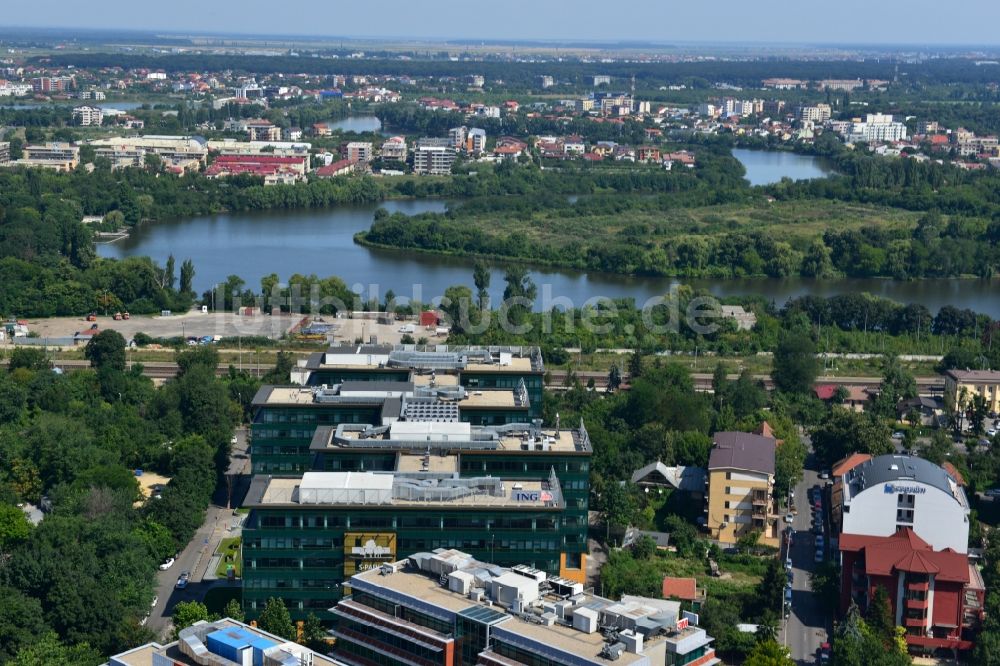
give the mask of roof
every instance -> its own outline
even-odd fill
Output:
[[[852,453],[834,464],[831,471],[831,477],[835,478],[842,476],[861,463],[871,460],[871,455],[864,453]]]
[[[845,533],[841,534],[839,545],[840,551],[864,552],[866,574],[870,576],[890,576],[899,571],[927,574],[934,574],[937,581],[969,583],[968,557],[949,548],[941,551],[936,551],[910,528],[906,527],[887,537],[849,534]]]
[[[949,460],[942,463],[942,467],[948,475],[952,477],[959,485],[963,486],[967,485],[963,475],[961,473]]]
[[[1000,383],[1000,371],[982,370],[971,370],[949,369],[944,374],[960,382],[998,383]]]
[[[696,580],[695,578],[684,578],[667,576],[663,579],[662,586],[662,595],[666,598],[675,598],[687,601],[692,601],[698,598]]]
[[[715,433],[713,440],[715,444],[711,452],[708,469],[738,469],[758,472],[773,475],[775,471],[775,455],[776,441],[772,438],[750,433],[728,431]]]
[[[837,385],[833,384],[822,384],[814,386],[814,392],[818,399],[826,401],[833,398],[837,389]]]
[[[933,487],[951,496],[964,507],[968,506],[964,493],[954,479],[941,467],[919,457],[888,454],[876,457],[857,465],[846,474],[845,483],[850,493],[845,492],[845,498],[855,496],[869,488],[885,483],[903,480],[919,482]]]
[[[661,481],[652,475],[659,476],[664,484],[668,484],[678,490],[693,492],[704,492],[705,488],[706,473],[704,468],[691,466],[668,466],[658,461],[649,464],[633,472],[631,479],[633,483],[643,482],[657,484]]]

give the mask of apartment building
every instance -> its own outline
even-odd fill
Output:
[[[414,172],[419,174],[432,175],[446,175],[451,173],[451,169],[456,159],[456,152],[450,139],[421,138],[417,143],[414,153]]]
[[[356,574],[350,582],[352,594],[333,608],[335,645],[331,656],[351,664],[415,664],[448,666],[478,664],[485,666],[595,666],[613,661],[624,666],[711,666],[718,663],[710,637],[697,624],[697,615],[681,612],[679,602],[627,596],[617,602],[585,592],[582,584],[551,575],[525,564],[501,567],[456,550],[441,550],[413,554],[404,560],[384,562],[373,569]]]
[[[123,151],[140,149],[157,155],[168,164],[187,164],[193,161],[198,164],[205,164],[208,152],[208,146],[202,137],[160,135],[145,135],[136,137],[113,137],[88,141],[89,145],[93,146],[97,149],[106,148],[112,148]]]
[[[760,531],[760,543],[773,546],[778,546],[778,531],[773,498],[776,440],[769,436],[740,432],[719,432],[714,435],[708,470],[708,488],[706,525],[712,538],[724,543],[735,543],[742,536],[752,531]]]
[[[296,620],[314,612],[322,619],[330,619],[329,609],[342,597],[343,585],[352,575],[395,560],[399,552],[421,552],[442,548],[461,548],[479,558],[503,565],[522,563],[581,584],[586,579],[589,477],[592,448],[586,429],[566,430],[532,425],[477,427],[455,421],[401,421],[345,424],[318,430],[311,449],[316,469],[300,476],[254,475],[244,506],[251,510],[243,529],[243,605],[248,617],[255,619],[270,596],[281,596]]]
[[[864,121],[858,120],[852,121],[844,134],[844,140],[849,143],[868,142],[866,143],[900,141],[907,138],[907,129],[904,123],[895,121],[892,115],[878,113],[874,114],[867,114]]]
[[[346,147],[346,159],[361,164],[366,164],[373,159],[374,153],[373,144],[370,142],[349,142]]]
[[[281,128],[266,120],[248,120],[243,123],[244,130],[248,133],[251,141],[260,141],[264,142],[275,141],[281,141],[282,137]]]
[[[10,146],[9,142],[0,142],[0,165],[5,165],[10,162]]]
[[[139,147],[99,147],[95,149],[95,157],[108,160],[111,164],[112,170],[117,170],[123,168],[134,168],[143,167],[145,163],[146,149]]]
[[[832,109],[829,104],[819,103],[820,104],[801,106],[796,109],[796,116],[798,121],[803,123],[808,122],[815,124],[820,124],[825,123],[831,119],[832,115]]]
[[[72,111],[72,117],[74,124],[82,126],[99,126],[103,123],[104,113],[102,108],[94,106],[85,105],[76,107]]]
[[[408,147],[404,136],[396,136],[388,139],[384,142],[381,148],[381,158],[388,160],[392,160],[405,161],[408,153]]]
[[[971,404],[975,396],[981,396],[985,401],[988,412],[995,413],[1000,412],[1000,371],[982,370],[967,370],[952,369],[945,372],[945,394],[946,398],[954,408],[956,412],[964,412]]]
[[[7,164],[13,165],[54,169],[58,171],[72,171],[80,164],[80,148],[69,143],[55,142],[38,145],[32,145],[23,147],[23,158]]]

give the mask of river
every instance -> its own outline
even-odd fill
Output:
[[[746,168],[746,179],[754,186],[771,184],[779,181],[786,177],[794,180],[823,178],[834,172],[821,158],[782,151],[775,151],[740,149],[733,149],[733,154]]]
[[[162,265],[171,253],[177,260],[192,259],[196,269],[195,286],[199,293],[235,273],[256,289],[262,276],[275,272],[284,279],[295,273],[339,276],[350,286],[358,285],[365,297],[391,289],[399,296],[426,301],[441,295],[448,286],[459,284],[472,285],[472,260],[399,250],[368,249],[353,243],[353,234],[369,228],[377,204],[324,210],[250,212],[201,217],[189,220],[163,222],[141,226],[126,240],[98,246],[98,253],[103,257],[149,256]],[[966,307],[1000,318],[999,281],[941,279],[906,282],[881,279],[856,279],[814,280],[790,278],[786,279],[695,279],[682,281],[695,288],[705,289],[717,296],[762,295],[780,305],[789,298],[810,294],[825,296],[846,293],[867,292],[899,301],[922,303],[934,312],[944,304]],[[538,307],[550,306],[556,298],[564,299],[555,304],[580,306],[593,297],[633,297],[639,305],[666,292],[680,281],[668,278],[645,278],[562,270],[535,269],[530,273],[539,289]],[[430,200],[389,201],[382,204],[389,212],[414,213],[445,210],[446,202]],[[502,297],[504,269],[493,269],[490,293],[495,303]]]

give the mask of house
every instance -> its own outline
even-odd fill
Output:
[[[358,163],[349,159],[344,159],[319,168],[314,172],[317,177],[325,178],[351,174],[357,169]]]
[[[626,531],[622,541],[622,549],[634,547],[644,536],[652,539],[658,550],[669,550],[669,533],[641,530],[629,527]]]
[[[667,466],[661,462],[657,461],[634,471],[630,480],[641,487],[666,488],[702,495],[705,491],[706,472],[704,468],[692,466]]]
[[[772,437],[742,432],[718,432],[714,434],[708,469],[708,496],[706,506],[706,526],[712,538],[724,543],[734,544],[742,536],[754,530],[761,532],[760,541],[763,545],[778,546],[777,516],[774,511],[773,490],[777,441]]]
[[[704,602],[706,597],[706,592],[704,588],[698,588],[696,579],[692,577],[677,577],[667,576],[663,579],[662,586],[662,594],[665,599],[674,600],[691,603],[696,612]]]
[[[945,398],[954,408],[958,412],[964,411],[971,403],[974,396],[981,396],[986,402],[987,411],[993,413],[1000,412],[1000,371],[986,370],[970,370],[950,369],[945,372]]]

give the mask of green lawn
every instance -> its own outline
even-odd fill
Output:
[[[222,556],[216,571],[216,575],[220,578],[226,578],[229,565],[235,566],[237,579],[241,577],[241,558],[240,553],[241,537],[233,537],[231,538],[223,539],[219,546],[216,550],[216,554]]]

